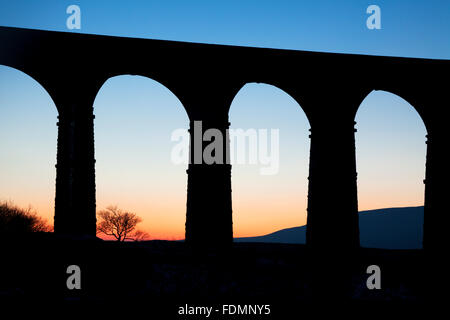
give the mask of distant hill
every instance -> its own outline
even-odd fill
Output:
[[[417,249],[422,247],[424,209],[423,205],[418,207],[391,208],[363,211],[359,212],[360,240],[361,246],[372,248],[399,249]],[[235,238],[234,242],[257,242],[280,243],[291,243],[304,244],[306,241],[306,226],[283,229],[263,236],[251,237]]]

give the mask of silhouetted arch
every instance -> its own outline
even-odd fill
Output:
[[[305,113],[298,110],[299,102],[283,90],[273,85],[251,82],[242,87],[235,97],[230,108],[230,129],[279,129],[280,143],[279,172],[272,176],[268,175],[261,175],[261,170],[265,165],[248,165],[233,164],[232,170],[233,200],[233,218],[235,230],[235,237],[264,235],[282,229],[306,225],[306,218],[309,160],[309,121]],[[272,133],[267,132],[269,144]],[[248,144],[245,157],[248,161]],[[258,134],[258,148],[261,137]],[[253,227],[255,231],[247,231]],[[305,238],[296,240],[303,242]]]
[[[157,83],[169,91],[174,96],[175,96],[180,103],[183,107],[183,108],[187,113],[187,110],[185,106],[186,101],[183,101],[181,93],[178,92],[177,88],[169,83],[163,79],[159,79],[158,77],[153,77],[143,73],[142,74],[130,73],[117,73],[113,75],[110,75],[106,78],[99,82],[98,90],[96,96],[97,96],[100,91],[108,81],[115,78],[122,77],[126,76],[131,77],[145,78]]]
[[[181,102],[168,88],[156,81],[146,77],[123,75],[108,79],[101,88],[94,103],[96,145],[97,211],[103,210],[109,205],[117,205],[122,209],[134,212],[143,218],[141,228],[148,232],[152,238],[165,239],[182,239],[184,234],[186,207],[186,166],[182,165],[176,166],[171,163],[171,149],[177,142],[171,141],[171,132],[176,129],[185,129],[189,124],[189,119],[181,109]],[[165,236],[161,233],[172,233]]]
[[[45,91],[46,95],[48,95],[52,101],[52,105],[55,106],[55,107],[59,114],[59,110],[56,104],[55,99],[52,94],[52,92],[47,89],[47,85],[37,77],[32,74],[33,73],[27,72],[18,67],[12,66],[5,64],[1,64],[0,62],[0,68],[8,68],[14,70],[23,74],[35,82]]]
[[[56,172],[55,167],[56,158],[57,130],[56,126],[58,111],[52,98],[44,87],[37,80],[21,70],[0,64],[0,137],[0,150],[0,201],[11,201],[18,206],[26,208],[30,205],[53,225]]]
[[[358,132],[356,134],[356,147],[358,178],[358,188],[359,210],[364,211],[376,209],[407,207],[422,207],[417,209],[399,209],[364,213],[360,215],[360,234],[362,246],[387,247],[391,242],[391,248],[409,249],[421,247],[423,236],[423,219],[424,189],[426,150],[426,127],[416,108],[400,96],[386,91],[372,91],[361,104],[364,113],[360,112],[356,116]],[[384,124],[382,133],[380,129],[380,123]],[[397,141],[394,137],[402,137]]]
[[[233,91],[232,90],[233,94],[229,97],[231,97],[230,103],[229,105],[228,112],[230,112],[232,104],[236,97],[246,86],[255,84],[260,85],[264,85],[276,88],[288,96],[296,102],[296,103],[301,109],[305,115],[310,125],[311,121],[310,116],[308,110],[302,105],[302,101],[298,94],[292,90],[281,85],[271,83],[270,81],[247,81],[242,84],[238,86],[237,85]]]
[[[402,99],[410,105],[419,116],[428,131],[428,125],[424,113],[423,109],[414,98],[412,93],[410,92],[403,92],[400,90],[393,89],[389,88],[382,88],[384,89],[379,89],[367,90],[367,91],[363,96],[363,98],[355,110],[355,118],[361,106],[366,98],[370,95],[375,92],[385,92],[397,96]]]

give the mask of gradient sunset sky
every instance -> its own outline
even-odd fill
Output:
[[[450,55],[450,1],[257,1],[224,1],[220,4],[210,1],[17,1],[11,2],[0,1],[0,25],[49,30],[171,40],[332,52],[448,59]],[[97,210],[113,205],[134,212],[144,219],[139,227],[158,239],[180,239],[184,237],[187,177],[185,165],[174,165],[170,158],[172,147],[171,134],[175,129],[188,127],[188,118],[180,102],[168,89],[151,79],[124,75],[109,79],[100,90],[94,104],[96,153]],[[261,235],[281,229],[305,224],[309,149],[309,123],[300,106],[289,96],[278,88],[263,84],[248,84],[236,95],[230,110],[231,128],[280,129],[280,169],[277,175],[261,176],[256,165],[234,165],[232,174],[234,235],[239,236]],[[387,92],[377,91],[368,95],[361,105],[356,118],[358,131],[356,135],[359,210],[391,207],[423,205],[426,144],[424,124],[412,106],[400,97]],[[51,222],[53,216],[56,164],[57,113],[55,105],[43,88],[27,75],[5,66],[0,67],[0,200],[7,200],[24,207],[30,205]],[[80,5],[82,15],[81,30],[72,31],[66,30],[66,8],[72,4]],[[381,7],[382,30],[367,30],[366,25],[366,9],[371,3]]]

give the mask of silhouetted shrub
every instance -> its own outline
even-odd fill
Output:
[[[15,234],[35,232],[48,232],[52,229],[45,220],[37,215],[31,208],[25,209],[20,208],[14,205],[7,202],[2,202],[4,203],[0,203],[0,234]]]

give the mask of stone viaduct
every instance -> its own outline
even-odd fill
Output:
[[[255,82],[273,85],[283,90],[297,101],[306,114],[311,126],[311,138],[308,200],[307,243],[312,247],[354,248],[359,246],[357,178],[355,155],[354,120],[359,105],[372,90],[384,90],[400,96],[413,106],[424,122],[427,130],[427,148],[425,190],[424,249],[429,250],[441,250],[449,247],[448,224],[447,184],[450,179],[448,157],[448,119],[443,114],[450,107],[449,90],[450,60],[439,60],[326,53],[189,43],[0,27],[0,64],[20,70],[36,80],[50,95],[58,109],[57,171],[55,205],[55,233],[96,235],[96,204],[93,103],[98,91],[109,78],[120,75],[138,75],[151,78],[161,83],[174,93],[185,107],[192,130],[194,121],[203,120],[203,129],[216,128],[224,132],[230,126],[228,112],[233,99],[239,90],[247,83]],[[190,164],[187,171],[188,177],[186,225],[186,241],[195,246],[206,244],[220,247],[232,243],[231,166],[226,164]],[[191,138],[191,148],[198,147]]]

